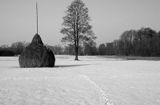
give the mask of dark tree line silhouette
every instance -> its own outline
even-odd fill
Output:
[[[126,31],[121,35],[119,39],[112,42],[110,43],[102,44],[101,43],[99,47],[100,55],[117,55],[134,56],[160,56],[160,31],[158,32],[150,28],[142,28],[138,30],[130,30]]]
[[[99,44],[98,48],[95,41],[93,40],[91,40],[80,45],[78,51],[80,56],[81,55],[115,55],[134,56],[160,56],[160,31],[158,32],[150,28],[142,28],[138,30],[130,30],[123,32],[118,40],[114,40],[113,42]],[[10,45],[12,46],[2,45],[0,48],[0,56],[10,56],[19,55],[28,44],[29,43],[21,42],[16,42],[12,44]],[[67,45],[62,47],[61,45],[49,46],[51,45],[45,45],[49,48],[56,54],[61,55],[61,54],[70,55],[75,55],[75,51],[74,46],[73,44],[69,44]]]
[[[0,56],[15,56],[21,54],[24,49],[28,44],[29,43],[21,42],[16,42],[12,44],[10,45],[12,46],[4,45],[0,46]]]
[[[138,30],[128,30],[122,33],[119,39],[117,40],[112,41],[114,42],[104,43],[100,44],[97,48],[96,45],[96,44],[93,39],[92,41],[82,44],[79,49],[79,54],[82,55],[115,55],[132,56],[160,56],[160,31],[158,32],[150,28],[142,28]],[[60,51],[65,51],[61,54],[68,54],[73,55],[74,53],[74,51],[73,46],[69,45],[64,48],[65,49]]]
[[[98,50],[96,46],[96,43],[93,41],[90,42],[82,44],[84,45],[79,46],[78,53],[79,51],[79,55],[98,55]],[[74,45],[70,44],[67,45],[62,47],[61,45],[49,46],[48,46],[55,54],[62,55],[62,54],[65,55],[75,55],[75,52]]]

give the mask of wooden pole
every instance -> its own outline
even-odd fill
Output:
[[[36,0],[36,14],[37,26],[37,35],[38,33],[38,4]]]

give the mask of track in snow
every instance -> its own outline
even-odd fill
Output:
[[[96,83],[87,76],[82,74],[83,75],[79,75],[80,77],[87,81],[91,84],[99,91],[101,98],[101,104],[99,105],[115,105],[113,103],[109,98],[103,89],[99,87]]]

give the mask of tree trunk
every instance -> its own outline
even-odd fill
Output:
[[[75,40],[75,60],[78,60],[78,49],[77,40]]]
[[[79,43],[79,33],[78,22],[79,18],[78,20],[78,14],[77,16],[76,25],[75,29],[76,27],[76,42],[75,46],[76,44],[75,49],[75,60],[80,60],[78,59],[78,55]]]
[[[76,46],[75,49],[75,60],[78,60],[78,46]]]
[[[78,36],[76,41],[75,48],[75,60],[79,60],[78,57],[79,44],[79,41]]]

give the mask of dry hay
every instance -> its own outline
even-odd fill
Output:
[[[55,57],[52,51],[45,46],[44,46],[42,41],[39,35],[37,33],[33,38],[31,44],[27,46],[19,57],[19,61],[20,67],[54,67],[55,63]]]

